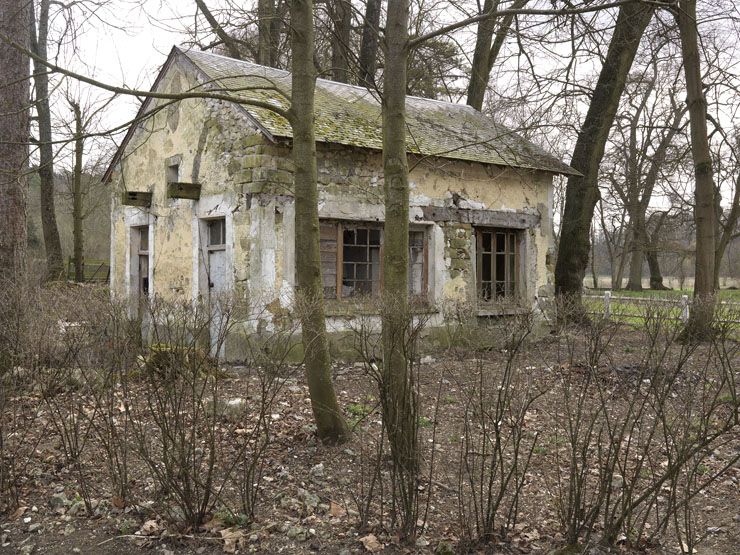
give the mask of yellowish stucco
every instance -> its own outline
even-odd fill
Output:
[[[131,227],[150,225],[150,294],[189,300],[208,291],[202,270],[205,219],[224,216],[227,229],[227,253],[232,267],[228,277],[237,296],[248,300],[261,325],[268,325],[277,308],[290,306],[294,281],[294,212],[292,200],[292,165],[289,144],[268,140],[239,105],[208,99],[190,99],[168,105],[158,102],[161,109],[140,125],[126,144],[112,174],[111,287],[115,294],[131,297],[134,292],[130,277],[135,258],[131,252]],[[439,158],[410,158],[411,222],[427,226],[429,243],[429,300],[432,308],[443,308],[445,303],[476,302],[474,237],[471,224],[424,221],[421,207],[454,207],[459,210],[515,211],[540,216],[537,225],[521,231],[524,254],[521,267],[524,288],[521,303],[531,306],[551,289],[552,273],[546,262],[553,248],[552,227],[552,174]],[[335,145],[317,144],[321,218],[369,221],[383,221],[383,185],[381,152]],[[167,199],[167,165],[179,162],[178,181],[201,184],[200,200]],[[195,84],[192,72],[175,60],[163,75],[158,90],[181,92]],[[121,205],[122,191],[152,192],[153,198],[150,209]],[[335,319],[332,329],[341,329],[343,320]]]

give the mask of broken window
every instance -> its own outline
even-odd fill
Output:
[[[382,265],[383,231],[379,224],[369,223],[321,222],[320,235],[320,249],[324,294],[326,299],[348,298],[360,296],[374,296],[380,293],[382,281]],[[427,277],[426,231],[422,229],[416,229],[409,232],[409,291],[411,295],[418,297],[426,295]]]
[[[478,295],[481,301],[489,302],[514,301],[518,293],[519,285],[518,256],[519,258],[518,235],[517,230],[503,229],[477,229],[476,233],[477,237],[477,261]]]

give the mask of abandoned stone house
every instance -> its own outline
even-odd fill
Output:
[[[257,99],[287,108],[290,86],[290,73],[212,54],[173,48],[152,88],[160,92],[215,91],[234,99],[191,98],[177,102],[149,98],[141,108],[139,121],[130,128],[105,176],[112,192],[111,290],[129,299],[134,312],[142,295],[202,299],[227,291],[247,300],[255,317],[242,325],[251,329],[269,329],[271,317],[290,308],[295,279],[294,216],[292,193],[291,129],[287,121],[269,110],[238,102]],[[553,213],[553,176],[575,172],[559,160],[468,106],[408,96],[407,116],[410,175],[409,292],[427,306],[434,324],[442,324],[447,308],[464,305],[470,317],[499,315],[534,306],[552,291]],[[382,286],[383,192],[381,110],[377,96],[363,88],[319,79],[316,88],[316,128],[322,268],[330,331],[345,330],[357,300],[378,294]]]

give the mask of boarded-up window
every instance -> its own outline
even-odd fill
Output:
[[[476,233],[477,237],[477,261],[478,293],[480,300],[485,302],[508,301],[514,301],[518,293],[519,285],[518,259],[519,259],[517,231],[508,229],[477,229]]]
[[[325,298],[332,299],[379,295],[382,283],[382,265],[383,231],[379,224],[371,223],[329,222],[323,221],[320,225],[320,248],[323,286]],[[416,229],[409,232],[409,291],[412,296],[421,297],[426,296],[427,284],[427,250],[426,230]]]
[[[320,227],[320,251],[322,278],[325,298],[330,299],[337,299],[337,251],[338,227],[336,223],[321,222]]]

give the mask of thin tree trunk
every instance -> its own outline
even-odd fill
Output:
[[[715,253],[714,286],[717,291],[719,288],[721,263],[727,249],[733,238],[740,216],[740,167],[738,167],[738,175],[735,182],[735,191],[730,209],[724,222],[719,222],[719,233],[716,246]],[[738,150],[740,150],[740,144],[738,144]]]
[[[594,289],[598,289],[598,278],[597,273],[595,267],[595,235],[593,226],[592,224],[591,233],[591,270],[592,284]]]
[[[589,232],[595,205],[600,195],[597,183],[598,173],[609,132],[612,126],[626,80],[642,36],[654,12],[654,6],[640,3],[630,3],[620,7],[616,24],[606,57],[585,119],[578,137],[570,165],[580,172],[582,176],[570,176],[566,188],[566,198],[560,237],[568,237],[568,241],[560,242],[555,274],[556,294],[572,298],[576,307],[581,307],[582,284],[589,257]]]
[[[3,229],[0,235],[0,280],[14,282],[25,277],[27,240],[26,219],[26,174],[28,167],[28,150],[29,126],[28,108],[29,90],[29,57],[4,41],[0,41],[0,72],[4,82],[0,90],[0,183],[0,220]],[[0,31],[21,45],[27,46],[29,41],[30,5],[26,0],[3,0],[0,4]],[[0,307],[0,317],[4,317],[12,307]]]
[[[336,0],[328,4],[333,26],[332,42],[332,65],[331,72],[333,81],[345,83],[350,83],[349,56],[351,38],[352,8],[349,0]]]
[[[514,15],[506,15],[501,20],[496,28],[497,19],[493,18],[486,19],[480,22],[478,28],[467,97],[467,104],[481,111],[491,72],[505,41],[507,35],[514,20]],[[482,13],[498,9],[501,0],[485,0]],[[514,10],[523,8],[529,0],[515,0],[508,9]]]
[[[215,18],[205,2],[205,0],[195,0],[196,5],[203,15],[213,31],[223,43],[229,54],[229,56],[235,59],[243,59],[240,51],[238,42],[224,30]]]
[[[54,171],[54,156],[52,140],[48,69],[41,63],[34,61],[35,106],[38,118],[39,142],[39,164],[41,217],[46,257],[47,269],[46,278],[50,280],[60,280],[64,271],[61,244],[55,212]],[[48,60],[47,51],[49,12],[49,0],[40,0],[38,20],[31,25],[31,47],[33,52],[44,60]]]
[[[387,429],[394,465],[400,476],[401,487],[415,481],[418,469],[414,387],[406,350],[406,342],[409,322],[408,269],[409,190],[406,144],[406,93],[407,81],[409,0],[388,0],[385,40],[385,63],[382,104],[385,224],[383,265],[384,271],[382,319],[383,373],[381,397],[383,404],[384,423]],[[405,489],[403,514],[409,516],[413,511],[408,509],[415,504],[416,487]],[[403,539],[413,538],[415,522],[404,521],[400,532]]]
[[[628,282],[626,289],[632,291],[642,291],[643,260],[645,251],[644,223],[641,219],[640,214],[636,213],[634,218],[631,222],[633,232],[630,247],[630,262]]]
[[[381,0],[367,0],[360,47],[359,60],[360,69],[359,84],[370,88],[375,86],[375,75],[377,67],[379,23],[380,22]]]
[[[648,227],[646,223],[646,249],[645,256],[648,264],[650,275],[650,289],[655,290],[665,290],[670,289],[663,284],[663,277],[660,267],[660,263],[658,255],[659,251],[658,238],[663,225],[667,216],[668,212],[664,210],[658,217],[658,221],[650,234],[648,231]]]
[[[645,255],[649,268],[650,276],[650,290],[664,290],[668,289],[663,283],[663,279],[658,256],[658,251],[652,246],[646,250]]]
[[[348,430],[338,404],[331,376],[331,361],[326,333],[324,302],[320,260],[316,151],[314,129],[314,103],[316,72],[313,62],[314,47],[313,0],[291,0],[292,90],[290,117],[293,130],[293,156],[295,164],[295,247],[300,256],[296,257],[297,290],[300,298],[305,304],[301,313],[302,337],[305,354],[305,365],[312,407],[319,437],[326,442],[342,442],[348,437]]]
[[[79,283],[84,282],[84,250],[83,223],[84,217],[83,210],[82,187],[83,147],[84,147],[82,114],[79,104],[75,102],[71,102],[75,121],[75,134],[74,151],[75,161],[73,171],[73,252],[75,276],[75,281]]]
[[[277,48],[279,37],[279,28],[278,24],[275,4],[275,0],[258,0],[258,50],[257,63],[268,66],[277,67]]]
[[[621,251],[618,256],[619,258],[619,262],[614,282],[613,289],[617,290],[621,290],[622,288],[623,279],[625,264],[627,258],[626,245],[630,244],[632,231],[630,227],[628,227],[624,233],[624,240],[621,245]]]
[[[696,19],[696,0],[680,0],[677,17],[680,36],[687,93],[687,102],[689,114],[692,158],[694,163],[695,189],[694,195],[695,201],[694,217],[696,228],[696,244],[694,301],[686,331],[687,337],[702,337],[709,333],[714,315],[715,239],[716,228],[715,191],[713,176],[713,170],[706,123],[706,100],[702,89],[701,70]]]

